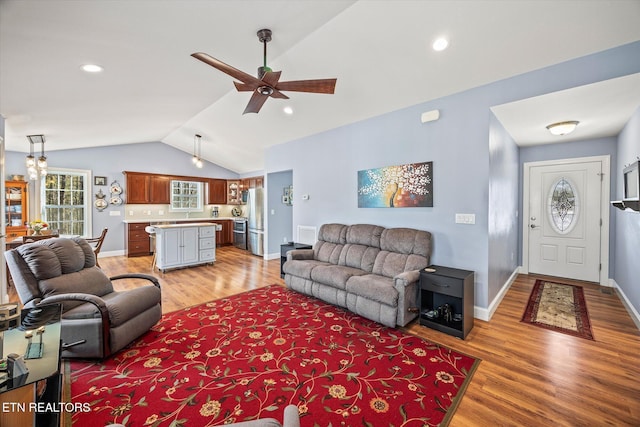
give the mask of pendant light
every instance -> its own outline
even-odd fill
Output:
[[[31,180],[36,180],[39,176],[47,176],[47,158],[45,154],[44,147],[45,139],[44,135],[27,135],[30,145],[30,150],[29,154],[26,158],[25,164],[26,164],[28,175]],[[34,155],[34,144],[41,144],[41,153],[37,160]]]
[[[197,168],[201,168],[203,167],[203,163],[201,159],[201,135],[195,133],[194,138],[194,147],[193,151],[192,162]]]

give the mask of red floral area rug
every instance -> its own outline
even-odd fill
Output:
[[[544,328],[587,339],[594,340],[584,295],[583,288],[579,286],[556,283],[539,279],[535,283],[521,321]]]
[[[72,413],[71,422],[74,426],[103,426],[110,423],[120,423],[129,426],[213,426],[268,417],[282,421],[284,407],[290,404],[297,405],[302,426],[442,426],[448,423],[480,360],[371,321],[277,285],[273,285],[168,314],[150,331],[128,348],[103,362],[69,361],[70,383],[67,395],[74,404],[88,405],[92,411]]]

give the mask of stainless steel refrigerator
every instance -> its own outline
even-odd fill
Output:
[[[248,189],[247,204],[248,228],[248,249],[252,254],[262,256],[264,255],[264,191],[262,188]]]

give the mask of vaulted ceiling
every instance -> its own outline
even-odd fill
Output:
[[[595,0],[438,1],[264,0],[113,0],[109,1],[1,0],[0,5],[0,113],[6,118],[6,150],[28,151],[27,134],[46,134],[48,150],[161,141],[191,154],[194,134],[202,134],[202,154],[205,159],[241,174],[263,169],[264,148],[554,64],[640,39],[640,2],[636,0],[601,1]],[[271,28],[274,37],[269,46],[269,67],[282,71],[281,81],[336,77],[338,81],[334,96],[289,92],[290,100],[269,99],[259,114],[242,114],[251,93],[235,91],[232,78],[190,56],[193,52],[204,52],[252,75],[262,63],[262,49],[255,32],[262,28]],[[439,36],[447,36],[451,45],[443,52],[435,52],[430,45]],[[105,69],[96,75],[83,72],[79,66],[89,63],[98,64]],[[566,110],[585,102],[583,93],[575,99],[566,93]],[[515,134],[528,123],[514,123],[509,131]],[[640,95],[635,92],[629,103],[639,105]],[[282,112],[285,105],[293,109],[291,116]],[[543,107],[531,108],[533,117]],[[504,107],[499,113],[508,120]]]

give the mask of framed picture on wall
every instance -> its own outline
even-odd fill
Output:
[[[107,184],[107,177],[101,176],[95,176],[94,179],[94,185],[99,186],[106,186]]]

